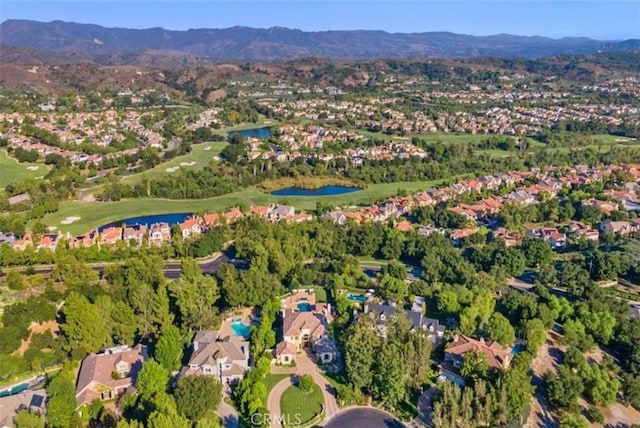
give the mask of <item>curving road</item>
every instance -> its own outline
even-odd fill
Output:
[[[335,416],[324,425],[324,428],[338,428],[355,427],[378,428],[404,428],[407,426],[393,415],[389,413],[379,409],[371,407],[362,407],[358,406],[349,408],[344,410]]]

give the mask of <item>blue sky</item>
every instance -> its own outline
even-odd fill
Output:
[[[505,33],[524,35],[539,35],[557,38],[565,36],[584,36],[602,39],[640,38],[640,1],[587,1],[515,0],[507,1],[453,0],[375,1],[355,0],[321,1],[317,0],[259,1],[230,0],[214,1],[122,0],[102,1],[87,0],[63,1],[1,0],[0,5],[0,20],[13,19],[30,19],[42,21],[61,20],[115,27],[141,28],[160,27],[177,30],[192,28],[222,28],[239,25],[261,28],[280,26],[311,31],[332,30],[377,29],[393,32],[449,31],[463,34],[482,35]]]

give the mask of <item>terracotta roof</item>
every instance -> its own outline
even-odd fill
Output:
[[[327,321],[322,313],[312,312],[300,312],[287,309],[284,314],[283,327],[283,336],[299,336],[303,330],[309,330],[311,337],[318,337],[327,333]]]
[[[484,339],[477,340],[467,336],[459,335],[454,342],[450,343],[445,350],[446,353],[462,357],[469,351],[474,351],[483,354],[487,357],[487,361],[490,367],[499,368],[505,368],[510,362],[511,354],[509,350],[502,347],[501,345],[494,341],[485,342]]]
[[[284,354],[293,354],[297,353],[298,350],[295,344],[292,343],[287,341],[282,341],[276,345],[276,349],[275,350],[276,356],[278,356]]]
[[[89,402],[84,400],[100,397],[94,389],[94,384],[98,384],[111,389],[118,387],[128,387],[132,385],[135,378],[143,363],[148,358],[146,346],[139,344],[132,348],[119,352],[88,355],[83,361],[78,376],[76,391],[76,397],[79,405]],[[128,366],[128,377],[117,379],[112,379],[112,373],[116,371],[117,364],[124,361]]]

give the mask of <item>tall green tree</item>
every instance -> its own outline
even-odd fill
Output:
[[[208,412],[215,410],[219,404],[221,400],[222,385],[211,377],[205,376],[186,376],[179,379],[175,394],[177,407],[186,417],[192,421],[197,421]]]
[[[74,419],[74,412],[76,407],[75,386],[69,375],[65,372],[61,372],[53,378],[47,386],[47,421],[50,426],[54,428],[67,428],[71,426]]]
[[[504,346],[512,345],[515,340],[515,330],[507,318],[498,312],[492,314],[484,328],[485,331],[489,337]]]
[[[180,279],[171,283],[171,292],[176,301],[180,314],[182,325],[192,330],[200,330],[212,326],[215,322],[215,318],[217,314],[217,308],[215,304],[219,297],[217,281],[209,276],[205,276],[197,263],[194,259],[183,259],[181,264],[182,272]]]
[[[178,328],[172,325],[165,329],[160,337],[155,348],[154,357],[167,371],[171,372],[179,368],[182,359],[183,351],[183,342]]]
[[[136,380],[136,387],[141,396],[147,398],[152,398],[155,394],[164,393],[167,387],[169,372],[152,358],[144,362]]]
[[[71,292],[66,299],[62,311],[64,315],[64,323],[60,326],[68,339],[70,348],[76,350],[86,355],[91,352],[96,352],[109,341],[108,337],[110,332],[104,328],[104,321],[101,317],[97,307],[89,302],[84,296],[76,292]]]
[[[382,401],[388,407],[394,409],[401,403],[405,396],[406,375],[406,371],[400,350],[393,346],[387,346],[383,345],[376,355],[375,362],[373,366],[374,370],[371,389],[374,397]]]
[[[366,317],[361,317],[358,321],[351,326],[348,332],[345,347],[345,367],[349,380],[356,388],[368,390],[371,386],[373,381],[374,364],[376,360],[376,354],[378,353],[380,345],[380,339],[374,331],[372,322]]]

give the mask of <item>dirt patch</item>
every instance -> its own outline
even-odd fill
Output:
[[[43,323],[32,323],[29,328],[30,333],[28,339],[22,341],[21,345],[12,355],[22,356],[29,348],[33,334],[38,334],[48,330],[52,331],[56,335],[60,333],[59,324],[55,320],[51,320]]]
[[[560,347],[557,342],[559,336],[554,332],[548,332],[546,341],[538,352],[531,365],[532,373],[533,383],[536,388],[536,392],[531,404],[531,410],[528,419],[524,425],[525,428],[543,428],[557,425],[557,418],[550,403],[546,399],[543,386],[543,382],[544,374],[549,371],[555,371],[562,361],[562,357],[565,347]]]

